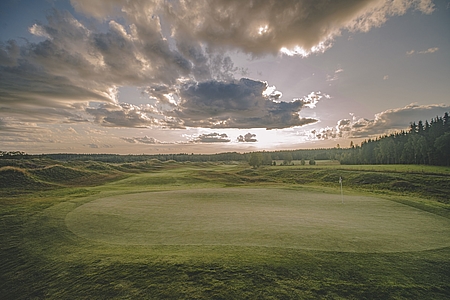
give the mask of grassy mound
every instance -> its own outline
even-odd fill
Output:
[[[76,182],[85,181],[92,176],[92,173],[87,171],[71,168],[59,165],[52,165],[54,166],[49,166],[41,169],[31,170],[32,173],[39,178],[44,181],[50,182],[70,184]]]
[[[40,181],[33,176],[27,171],[20,168],[7,166],[0,168],[0,189],[13,189],[19,192],[22,190],[28,190],[37,188],[41,188],[50,186],[50,185]]]

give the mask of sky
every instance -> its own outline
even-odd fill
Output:
[[[248,152],[253,151],[345,147],[408,128],[411,122],[430,119],[450,111],[450,1],[414,0],[266,0],[252,1],[230,0],[3,0],[0,4],[0,151],[23,151],[30,154],[51,153],[108,153],[131,154]]]

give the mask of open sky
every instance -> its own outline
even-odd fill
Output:
[[[349,147],[351,140],[356,144],[366,139],[408,128],[410,122],[430,119],[450,111],[450,1],[414,0],[248,0],[2,0],[0,4],[0,150],[33,153],[202,153],[330,147]]]

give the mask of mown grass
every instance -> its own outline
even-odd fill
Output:
[[[450,246],[450,220],[437,217],[416,209],[390,201],[371,197],[353,196],[346,196],[345,200],[338,195],[281,189],[269,188],[202,188],[198,189],[118,195],[97,199],[71,211],[66,218],[66,224],[71,231],[82,237],[99,242],[129,245],[220,245],[255,246],[311,249],[325,251],[354,252],[392,252],[425,250]]]
[[[447,216],[448,206],[440,192],[448,192],[447,180],[433,174],[409,174],[412,176],[395,177],[398,172],[382,171],[384,177],[370,177],[376,172],[318,168],[314,169],[296,167],[273,167],[254,170],[246,166],[226,166],[206,164],[165,164],[156,162],[123,166],[87,162],[64,166],[84,171],[89,170],[100,173],[96,186],[81,185],[66,187],[60,182],[57,189],[38,188],[25,194],[2,193],[6,188],[1,188],[0,208],[0,294],[2,299],[243,299],[448,299],[450,294],[450,247],[431,250],[387,253],[365,253],[311,250],[296,248],[228,245],[121,245],[86,239],[76,235],[66,227],[66,216],[83,205],[103,198],[139,192],[180,191],[184,189],[253,188],[264,188],[339,194],[338,176],[344,176],[344,195],[369,195],[406,203],[417,208],[410,210],[424,214],[423,209],[434,210],[429,218]],[[417,186],[417,190],[405,191],[384,187],[392,184],[391,177]],[[31,169],[22,165],[15,165],[29,173]],[[41,169],[55,162],[36,166]],[[425,186],[429,188],[428,192],[421,191]],[[425,198],[420,195],[429,193]]]

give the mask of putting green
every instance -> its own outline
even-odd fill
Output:
[[[226,245],[280,247],[330,251],[357,252],[394,252],[417,251],[450,246],[450,220],[427,212],[394,202],[377,198],[358,196],[344,196],[344,204],[339,195],[279,189],[218,188],[209,189],[185,190],[129,194],[98,199],[83,205],[70,212],[66,217],[66,224],[71,231],[84,238],[100,242],[117,244],[156,245]]]

